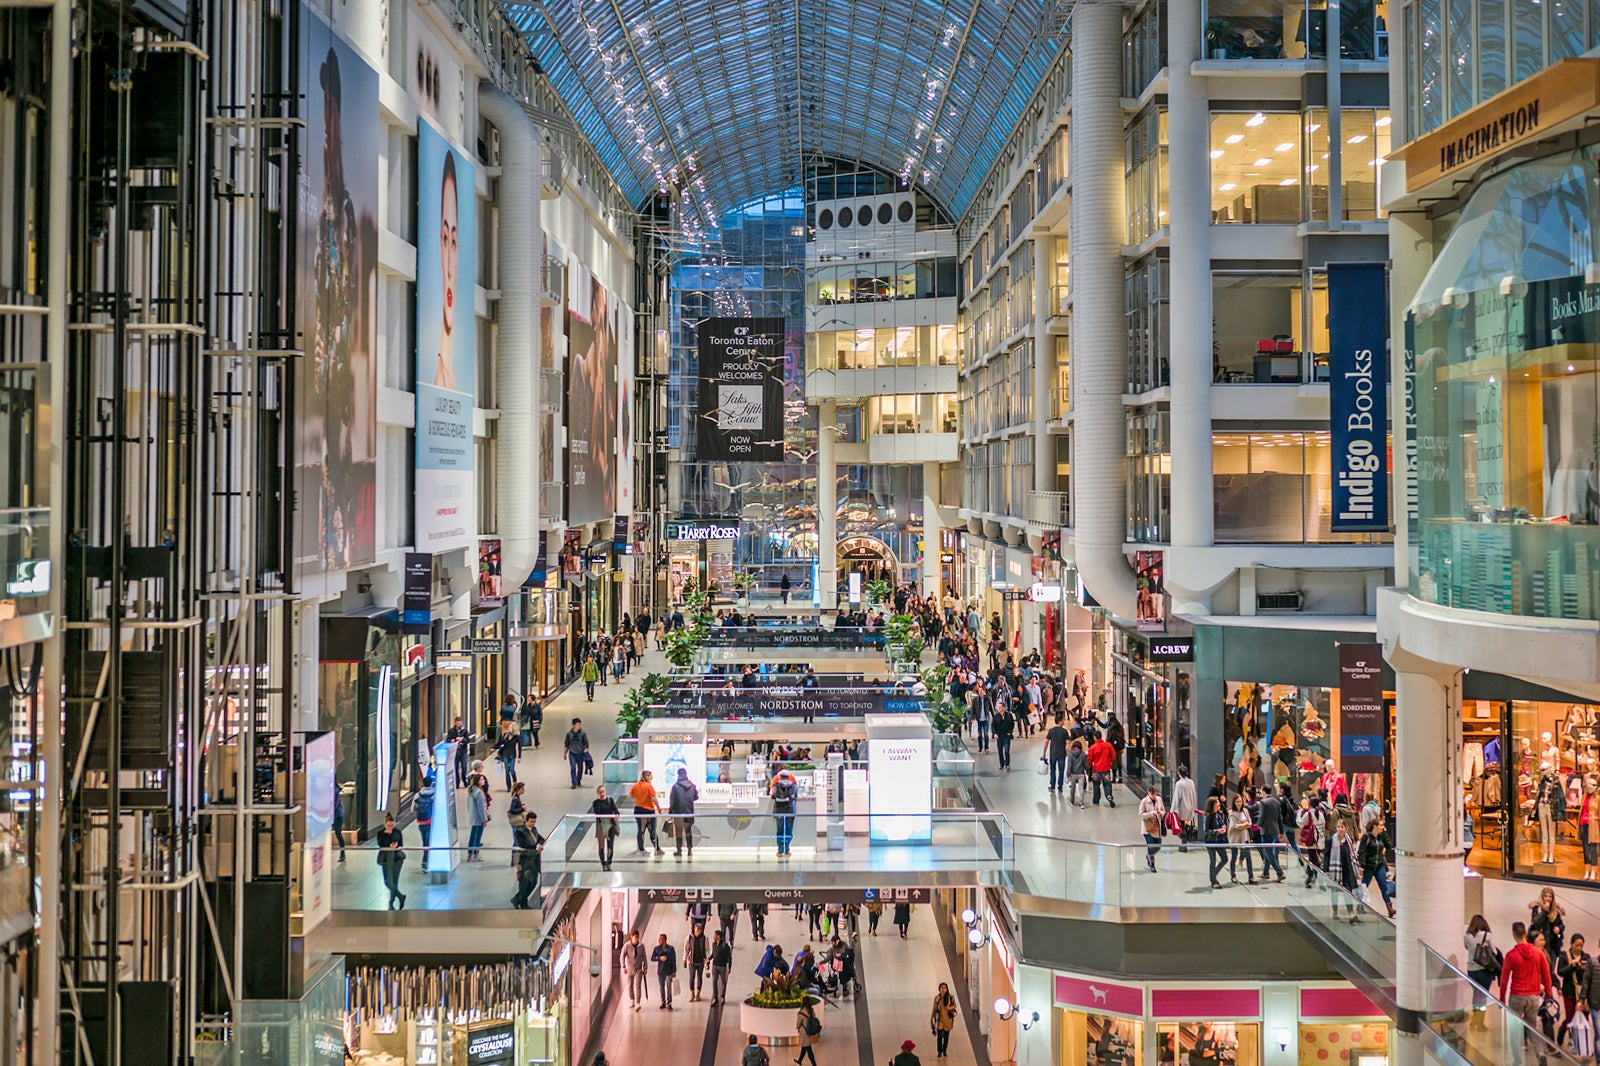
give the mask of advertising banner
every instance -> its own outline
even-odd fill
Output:
[[[478,545],[478,604],[480,608],[491,609],[503,606],[504,600],[502,565],[502,546],[500,538],[480,538]]]
[[[476,382],[475,349],[476,236],[477,232],[474,168],[466,155],[454,149],[427,120],[419,121],[417,148],[417,238],[416,335],[416,545],[434,552],[469,545],[475,525],[473,411]]]
[[[1143,550],[1135,552],[1136,599],[1136,629],[1142,632],[1163,632],[1166,627],[1167,598],[1164,586],[1164,553],[1159,550]]]
[[[789,629],[774,627],[737,628],[733,627],[713,627],[707,633],[706,646],[711,647],[785,648],[807,648],[837,650],[852,650],[868,646],[882,646],[885,641],[885,633],[854,628],[824,629]]]
[[[654,709],[655,716],[736,720],[798,718],[811,719],[859,718],[868,714],[887,713],[919,713],[928,709],[924,701],[908,694],[895,694],[867,688],[855,688],[836,690],[808,689],[786,686],[764,686],[759,688],[739,689],[731,693],[718,691],[676,693],[669,697],[669,702]]]
[[[612,538],[613,550],[618,554],[627,554],[629,550],[629,538],[630,520],[628,515],[616,514],[613,520],[613,534]]]
[[[327,732],[305,743],[305,839],[302,858],[301,899],[304,931],[310,932],[331,913],[332,891],[332,828],[337,785],[335,733]]]
[[[709,902],[738,904],[759,903],[814,903],[819,905],[881,902],[887,904],[897,903],[926,904],[931,901],[931,888],[920,887],[836,889],[809,887],[801,888],[739,889],[715,888],[648,888],[638,890],[641,903],[657,903],[669,906],[681,905],[691,902]]]
[[[1388,530],[1387,439],[1387,316],[1385,263],[1328,263],[1328,328],[1330,352],[1330,428],[1332,463],[1332,504],[1331,529],[1336,532],[1380,532]]]
[[[424,552],[409,552],[405,554],[401,608],[401,621],[406,633],[427,633],[431,621],[432,603],[432,554]]]
[[[1382,645],[1375,643],[1340,643],[1339,648],[1340,759],[1337,767],[1340,773],[1381,773],[1384,769],[1385,739],[1387,728],[1384,710]]]
[[[378,171],[383,126],[377,121],[378,81],[376,73],[308,6],[302,13],[300,46],[304,128],[298,182],[298,261],[290,267],[296,274],[299,341],[305,352],[294,398],[299,416],[294,448],[296,515],[295,569],[300,573],[336,571],[372,563],[375,555],[377,345]]]
[[[600,521],[617,512],[616,501],[618,447],[617,320],[611,297],[583,264],[575,260],[569,264],[567,330],[568,341],[567,396],[567,521],[571,526]]]
[[[633,414],[632,401],[635,366],[635,318],[633,310],[618,300],[615,310],[618,349],[617,364],[618,413],[616,439],[617,445],[617,460],[616,511],[622,514],[631,514],[633,507]]]
[[[697,458],[704,461],[717,460],[780,462],[784,459],[784,320],[780,318],[707,318],[698,326],[699,387],[698,391]]]
[[[549,542],[548,531],[540,530],[537,537],[536,550],[531,571],[527,579],[524,583],[525,588],[542,588],[546,585],[548,577],[548,546]]]

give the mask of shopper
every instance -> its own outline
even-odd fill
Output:
[[[758,1035],[750,1034],[741,1057],[740,1066],[770,1066],[770,1059],[767,1051],[758,1042]]]
[[[382,871],[383,880],[388,892],[388,909],[404,909],[406,896],[399,888],[401,871],[406,858],[402,831],[397,827],[394,816],[386,813],[384,820],[384,827],[377,835],[378,863]]]
[[[1530,904],[1530,919],[1527,925],[1530,941],[1533,933],[1543,932],[1553,970],[1554,960],[1559,952],[1565,936],[1565,910],[1556,900],[1553,890],[1547,886],[1541,890],[1536,900]]]
[[[1387,832],[1385,820],[1380,815],[1369,824],[1358,849],[1358,859],[1361,870],[1361,884],[1367,885],[1376,880],[1389,917],[1394,918],[1396,913],[1388,876],[1388,852],[1393,845]]]
[[[516,766],[520,744],[514,723],[510,721],[501,721],[500,732],[494,747],[496,756],[502,767],[506,787],[509,791],[517,781]]]
[[[346,857],[346,842],[344,836],[344,825],[345,813],[342,788],[335,788],[334,807],[331,828],[334,840],[340,850],[339,862],[344,864]]]
[[[659,935],[658,942],[651,952],[650,961],[655,964],[660,990],[658,1009],[673,1011],[673,988],[678,968],[676,951],[668,942],[667,934],[663,933]]]
[[[518,880],[518,889],[511,901],[514,909],[531,909],[531,901],[536,891],[542,863],[541,856],[545,841],[536,828],[536,815],[529,811],[513,829],[513,844]]]
[[[1112,791],[1111,772],[1116,760],[1116,752],[1112,745],[1102,736],[1096,736],[1086,752],[1090,772],[1093,778],[1093,803],[1099,805],[1103,789],[1108,806],[1112,808],[1116,806]]]
[[[1226,838],[1230,846],[1229,863],[1230,882],[1234,884],[1239,884],[1236,874],[1237,863],[1242,854],[1246,864],[1248,885],[1256,884],[1253,869],[1253,849],[1249,846],[1251,842],[1252,821],[1243,794],[1235,794],[1227,817]]]
[[[792,587],[791,577],[785,572],[780,579],[780,590],[782,603],[786,605],[789,603],[789,599]]]
[[[1156,872],[1155,856],[1159,853],[1164,818],[1166,813],[1164,806],[1158,794],[1153,790],[1147,790],[1141,800],[1139,806],[1139,814],[1142,834],[1147,847],[1147,866],[1151,872]]]
[[[536,751],[540,746],[540,732],[543,722],[543,709],[542,702],[530,693],[523,704],[521,715],[521,727],[524,734],[524,747],[531,745]]]
[[[920,1066],[920,1058],[914,1054],[915,1043],[908,1039],[902,1043],[900,1053],[891,1061],[890,1066]]]
[[[1318,869],[1322,867],[1326,851],[1327,831],[1327,816],[1320,807],[1312,804],[1312,795],[1303,795],[1296,817],[1297,833],[1302,857],[1306,859],[1305,884],[1308,889],[1312,886]]]
[[[463,718],[458,716],[454,720],[452,727],[448,730],[445,737],[446,741],[454,743],[455,779],[456,787],[465,787],[467,775],[471,735],[465,727]]]
[[[601,785],[596,788],[596,797],[590,808],[590,812],[595,818],[595,838],[603,870],[609,871],[612,865],[616,837],[619,833],[620,813],[615,801],[609,798],[605,786]]]
[[[563,747],[566,754],[570,772],[571,789],[575,790],[580,786],[582,777],[587,761],[590,757],[590,742],[582,726],[582,719],[574,716],[569,732],[563,737]]]
[[[1353,925],[1357,920],[1354,894],[1358,881],[1358,869],[1355,858],[1354,848],[1344,821],[1336,822],[1335,832],[1328,839],[1323,866],[1331,885],[1331,917],[1337,918],[1339,899],[1343,894],[1347,918]]]
[[[1528,927],[1520,921],[1511,926],[1515,944],[1504,956],[1499,979],[1499,996],[1513,1014],[1523,1021],[1523,1039],[1525,1052],[1531,1036],[1538,1028],[1540,1006],[1544,997],[1554,995],[1554,989],[1548,957],[1544,952],[1528,943]]]
[[[1188,837],[1193,830],[1197,809],[1196,788],[1186,766],[1180,766],[1177,778],[1173,786],[1171,810],[1177,817],[1181,825],[1179,851],[1187,852]]]
[[[681,858],[686,844],[692,861],[695,804],[698,798],[698,789],[690,779],[686,768],[680,767],[677,773],[677,779],[669,792],[669,813],[672,819],[675,842],[675,858]]]
[[[1208,796],[1203,817],[1203,840],[1206,846],[1208,861],[1208,878],[1211,889],[1220,889],[1218,878],[1227,860],[1227,851],[1225,847],[1227,836],[1227,815],[1222,806],[1222,800],[1216,796]]]
[[[907,939],[909,923],[912,911],[911,903],[902,901],[896,903],[894,907],[893,922],[898,927],[900,939]]]
[[[1574,934],[1560,957],[1556,975],[1561,987],[1563,1006],[1563,1019],[1556,1036],[1557,1046],[1563,1045],[1577,1007],[1578,989],[1592,961],[1591,956],[1584,950],[1585,942],[1581,935]]]
[[[593,702],[597,683],[601,677],[601,671],[593,655],[589,655],[585,660],[581,669],[581,677],[585,686],[586,698],[587,702]]]
[[[936,1057],[942,1058],[947,1056],[950,1037],[958,1011],[956,1000],[951,994],[947,983],[941,982],[934,998],[930,1015],[930,1028],[936,1040]]]
[[[628,993],[631,1010],[640,1011],[642,1002],[648,998],[647,952],[638,929],[630,931],[629,937],[622,950],[622,967],[627,980]]]
[[[470,826],[466,859],[469,863],[481,861],[481,846],[484,829],[488,819],[488,807],[485,801],[485,792],[475,780],[468,788],[469,821]]]
[[[1081,809],[1085,809],[1089,785],[1089,766],[1082,739],[1075,738],[1071,741],[1067,753],[1066,773],[1068,785],[1068,804],[1075,804]]]
[[[705,934],[703,925],[698,923],[693,925],[685,941],[682,953],[683,963],[689,977],[690,1002],[699,1001],[702,997],[704,975],[709,963],[710,953],[710,943]]]
[[[728,978],[733,958],[732,947],[720,928],[713,935],[710,953],[710,964],[712,979],[712,1005],[716,1006],[725,1003]]]
[[[1287,879],[1282,862],[1282,845],[1285,808],[1279,797],[1258,789],[1254,801],[1251,805],[1252,820],[1258,829],[1258,838],[1262,845],[1261,854],[1263,874],[1261,880],[1266,880],[1268,873],[1275,871],[1278,883],[1282,883]]]
[[[720,903],[717,907],[717,914],[720,931],[731,948],[734,943],[738,919],[738,905],[733,903]]]
[[[1011,747],[1013,738],[1017,728],[1017,718],[1008,704],[1003,704],[996,708],[992,725],[999,768],[1006,771],[1011,770]]]
[[[652,781],[652,771],[643,770],[638,781],[630,788],[637,831],[637,854],[646,854],[645,839],[647,831],[656,855],[663,855],[664,851],[659,843],[656,820],[659,807],[659,799]]]
[[[794,815],[798,793],[798,782],[792,774],[779,764],[768,788],[769,794],[773,799],[776,828],[778,854],[781,858],[789,856],[794,830]]]
[[[1475,914],[1469,922],[1464,935],[1467,963],[1466,975],[1474,985],[1474,1011],[1470,1028],[1486,1029],[1486,992],[1498,978],[1502,964],[1501,952],[1494,946],[1490,926],[1481,914]],[[1588,1001],[1593,1003],[1600,1002],[1600,973],[1591,965],[1585,974],[1580,998],[1587,998],[1590,979],[1594,982],[1595,999]]]
[[[432,775],[424,779],[423,787],[419,790],[414,809],[422,845],[424,850],[428,849],[431,838],[431,829],[436,798],[436,792]]]
[[[820,1041],[823,1026],[810,1000],[806,999],[802,1004],[797,1013],[795,1026],[800,1049],[799,1055],[792,1061],[798,1066],[808,1059],[813,1066],[818,1066],[814,1048]]]

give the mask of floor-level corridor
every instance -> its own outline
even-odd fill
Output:
[[[862,914],[857,953],[863,996],[827,1001],[818,1008],[824,1029],[816,1050],[818,1066],[883,1066],[899,1051],[903,1041],[911,1039],[924,1065],[974,1066],[988,1059],[976,1051],[963,1014],[953,1031],[947,1058],[938,1060],[929,1022],[934,994],[941,979],[960,995],[932,907],[917,907],[904,942],[885,913],[877,937],[868,936],[866,914]],[[712,1008],[709,976],[702,1001],[690,1003],[687,974],[680,970],[681,988],[670,1013],[659,1008],[659,985],[652,966],[648,1000],[638,1012],[629,1008],[625,986],[619,986],[600,1042],[609,1063],[620,1066],[646,1060],[704,1066],[737,1066],[747,1039],[739,1027],[739,1005],[760,983],[753,973],[766,945],[750,939],[748,914],[740,912],[726,1006]],[[795,919],[792,906],[773,906],[767,922],[767,942],[781,944],[786,959],[808,942],[806,919]],[[646,945],[652,947],[663,932],[680,954],[689,929],[683,909],[655,907],[642,929]],[[799,1055],[798,1045],[770,1047],[771,1066],[783,1066]]]

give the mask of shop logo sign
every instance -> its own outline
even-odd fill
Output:
[[[762,387],[758,385],[723,385],[719,387],[718,427],[725,430],[760,430],[762,423]]]
[[[1387,471],[1387,339],[1385,266],[1381,263],[1329,263],[1328,269],[1330,368],[1330,434],[1332,446],[1333,501],[1331,528],[1337,532],[1379,532],[1388,530]]]

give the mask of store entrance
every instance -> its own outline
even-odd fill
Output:
[[[848,588],[849,574],[859,572],[863,589],[875,580],[885,580],[893,584],[898,583],[900,570],[895,555],[886,544],[874,537],[866,536],[853,536],[840,541],[837,552],[837,567],[841,599]]]

